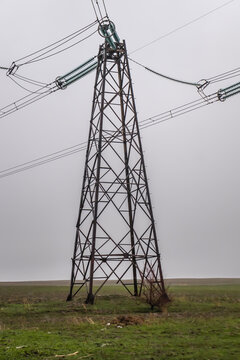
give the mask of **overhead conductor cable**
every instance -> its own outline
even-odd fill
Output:
[[[29,170],[35,167],[43,165],[49,162],[55,161],[67,156],[86,150],[86,146],[87,142],[83,142],[74,146],[64,149],[24,163],[4,170],[0,171],[0,178],[2,178],[16,174],[23,171]],[[151,126],[153,126],[171,119],[178,116],[182,115],[199,108],[213,103],[219,100],[217,93],[216,93],[209,96],[209,101],[205,102],[202,98],[194,101],[161,113],[154,116],[148,118],[139,122],[139,129],[143,130]]]
[[[25,65],[32,62],[37,59],[61,46],[75,38],[85,32],[91,28],[96,25],[97,21],[95,19],[95,21],[86,26],[55,42],[42,48],[23,57],[13,62],[16,66],[20,66]],[[37,56],[23,63],[17,64],[18,63],[23,60],[33,57],[34,55],[38,55]],[[41,58],[39,61],[42,60]]]
[[[190,21],[170,31],[155,39],[136,49],[130,52],[130,54],[132,54],[145,48],[150,45],[163,39],[184,28],[194,23],[220,9],[234,2],[236,0],[231,0],[209,11]]]
[[[167,79],[173,81],[187,85],[195,86],[195,87],[199,88],[203,85],[202,84],[191,82],[181,80],[165,75],[158,72],[145,66],[142,64],[136,61],[131,58],[128,59],[130,60],[138,65],[151,72],[159,76]]]
[[[29,91],[31,93],[19,99],[0,109],[0,118],[6,117],[12,113],[33,103],[60,89],[65,89],[69,85],[75,82],[88,74],[94,70],[97,66],[97,61],[93,62],[96,57],[96,55],[76,68],[72,70],[63,76],[58,77],[54,82],[45,85],[40,87],[38,91]]]

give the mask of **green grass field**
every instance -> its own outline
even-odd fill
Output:
[[[121,286],[105,286],[93,306],[84,304],[84,297],[80,296],[70,303],[65,301],[69,288],[65,286],[0,286],[0,360],[51,359],[97,359],[111,360],[124,359],[160,360],[171,359],[178,360],[182,359],[201,360],[240,360],[240,280],[222,285],[211,283],[211,285],[201,285],[192,283],[185,285],[170,285],[169,290],[172,301],[170,305],[162,311],[151,311],[149,305],[145,304],[141,299],[129,297]]]

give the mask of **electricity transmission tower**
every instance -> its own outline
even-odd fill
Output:
[[[125,287],[129,293],[135,296],[141,296],[145,280],[150,278],[154,285],[159,291],[163,298],[168,300],[164,285],[156,232],[141,142],[128,59],[125,42],[120,42],[111,22],[101,29],[106,38],[105,44],[100,47],[97,66],[89,134],[79,213],[76,228],[76,234],[72,265],[71,285],[68,300],[72,299],[81,289],[84,285],[88,286],[86,303],[93,303],[95,296],[106,282],[112,277]],[[110,29],[111,35],[105,33]],[[131,283],[125,279],[132,279]]]

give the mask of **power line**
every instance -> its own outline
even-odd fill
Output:
[[[141,130],[168,120],[174,117],[176,117],[210,104],[219,100],[217,93],[216,93],[201,99],[197,100],[165,112],[159,114],[141,121],[140,121],[139,126]],[[86,149],[85,142],[56,152],[30,161],[5,170],[0,171],[0,178],[12,175],[19,172],[28,170],[34,167],[42,165],[51,161],[55,161],[63,157],[71,155]],[[31,92],[31,95],[24,97],[1,109],[0,110],[0,118],[5,116],[42,98],[57,90],[54,82],[50,84],[46,84],[39,90],[49,88],[40,93],[36,92]],[[207,80],[211,82],[217,82],[233,77],[238,76],[240,71],[240,67],[235,69],[218,75]],[[182,26],[177,28],[161,37],[146,45],[144,47],[169,35],[223,7],[234,1],[232,0],[219,7],[214,9],[207,13]],[[180,82],[186,84],[197,86],[197,83],[192,83],[172,78],[168,76],[159,73],[139,63],[132,59],[130,59],[139,65],[152,72],[158,75],[174,81]],[[46,52],[20,65],[42,60],[65,50],[65,49],[45,57],[41,58],[42,56],[58,47],[63,45],[67,41]],[[15,77],[36,85],[40,86],[44,83],[37,82],[31,79],[22,77],[14,74]],[[71,36],[72,34],[67,37],[25,57],[18,60],[20,61],[50,47]],[[11,108],[6,111],[2,111],[9,107]],[[39,95],[32,97],[29,96],[37,94]],[[99,7],[98,1],[96,1],[98,6]],[[91,24],[96,24],[96,21]],[[67,48],[74,46],[74,44]],[[140,48],[134,51],[134,52],[139,50]],[[1,69],[7,69],[2,67],[1,67]],[[78,43],[84,40],[80,40]]]
[[[171,119],[178,116],[182,115],[202,107],[213,103],[219,101],[217,93],[208,96],[207,99],[201,99],[193,101],[167,111],[148,118],[139,122],[139,129],[143,130],[151,126],[153,126]],[[35,159],[12,167],[4,170],[0,171],[0,178],[6,177],[43,165],[49,162],[55,161],[67,156],[86,150],[86,146],[87,142],[81,143],[61,150]]]
[[[50,53],[55,49],[70,41],[81,33],[84,32],[96,24],[96,20],[95,22],[84,28],[84,30],[80,32],[78,31],[74,36],[70,37],[71,35],[48,46],[22,58],[19,60],[25,59],[35,54],[40,53],[41,54],[21,64],[17,64],[17,61],[14,61],[11,66],[8,70],[7,75],[16,85],[20,87],[24,90],[33,94],[41,93],[38,91],[33,91],[20,84],[17,80],[12,78],[14,77],[18,78],[18,79],[40,87],[43,85],[48,86],[46,83],[38,82],[20,75],[16,74],[15,71],[21,66],[37,62],[37,61],[41,61],[48,58],[56,55],[73,47],[87,39],[96,33],[99,30],[95,30],[91,33],[85,37],[74,43],[54,53]],[[60,42],[62,43],[56,46],[52,48],[52,46]],[[41,53],[44,49],[51,48],[51,49]],[[62,40],[66,40],[63,43]],[[0,116],[1,114],[1,108],[0,110]]]
[[[71,41],[83,33],[87,31],[96,25],[97,21],[94,22],[59,40],[41,49],[27,55],[17,60],[13,61],[9,68],[0,66],[0,69],[7,70],[7,75],[10,76],[17,75],[15,74],[19,67],[29,64],[44,60],[51,57],[61,53],[75,46],[94,35],[98,31],[97,29],[88,35],[78,41],[55,52],[52,52],[56,49]],[[25,90],[31,92],[31,90],[25,88],[12,79],[17,85],[21,87]],[[19,62],[26,59],[29,59],[21,64]],[[38,55],[34,57],[34,55]]]
[[[49,50],[48,51],[48,52],[53,50],[56,48],[61,46],[67,42],[78,36],[89,29],[95,25],[96,25],[97,21],[95,21],[78,30],[53,43],[42,48],[25,56],[14,61],[14,63],[17,63],[28,58],[40,53],[48,49],[53,47],[53,49]],[[25,64],[29,62],[26,62],[24,63],[18,65],[20,66]],[[44,55],[46,53],[39,55],[40,56]]]
[[[17,81],[12,77],[14,76],[9,75],[8,77],[18,86],[24,90],[31,93],[32,94],[38,94],[42,93],[38,91],[34,91],[30,90],[27,88],[18,83],[18,81]],[[46,86],[47,85],[43,86],[46,87]]]
[[[91,0],[91,1],[94,11],[96,18],[99,24],[103,21],[101,20],[107,19],[105,18],[109,19],[108,13],[107,10],[104,0],[102,0],[102,7],[103,11],[102,11],[98,0]],[[102,13],[104,12],[105,14]]]
[[[129,60],[142,67],[152,73],[159,76],[169,80],[173,81],[187,85],[191,85],[196,87],[199,91],[202,89],[206,88],[207,85],[227,80],[236,77],[240,76],[240,67],[217,75],[207,79],[203,79],[197,82],[190,82],[181,80],[165,75],[154,70],[144,65],[129,57]]]
[[[239,76],[240,76],[240,67],[238,67],[234,69],[217,75],[209,78],[206,80],[209,81],[210,83],[214,83],[218,82],[232,78]]]
[[[192,20],[164,34],[154,40],[153,40],[138,48],[130,52],[129,54],[132,54],[145,48],[148,46],[152,45],[152,44],[161,40],[184,28],[196,22],[209,15],[218,10],[219,10],[224,7],[235,1],[236,0],[231,0],[227,2],[218,7],[215,8],[211,10]]]
[[[54,82],[42,87],[40,90],[44,90],[40,92],[32,92],[32,93],[25,96],[0,109],[0,118],[6,117],[14,112],[19,110],[43,98],[58,90],[59,90],[55,83],[56,82]]]
[[[44,55],[61,46],[62,46],[62,44],[57,46],[50,50],[49,50],[42,54],[34,58],[33,59],[19,65],[17,66],[21,66],[34,63],[40,61],[44,60],[51,57],[61,53],[75,46],[84,41],[92,36],[96,33],[98,32],[98,30],[94,30],[94,31],[85,37],[67,47],[64,48],[52,54],[46,55],[48,56],[42,56]],[[73,39],[71,39],[66,42],[68,42]]]
[[[101,21],[99,20],[97,12],[94,4],[94,0],[91,0],[91,1],[95,15],[98,23]]]
[[[16,83],[19,86],[30,93],[30,94],[0,109],[0,118],[7,116],[14,112],[35,102],[57,90],[55,81],[49,84],[45,84],[35,80],[31,79],[15,74],[9,75],[10,79]],[[157,72],[134,60],[130,58],[129,59],[133,62],[137,64],[147,70],[157,75],[162,77],[176,82],[194,86],[197,87],[199,92],[203,99],[201,100],[206,101],[208,96],[200,92],[202,90],[209,84],[218,82],[238,76],[240,76],[240,67],[234,69],[214,76],[207,79],[202,80],[196,83],[190,82],[185,81],[173,78]],[[37,91],[33,91],[28,89],[24,87],[11,77],[14,76],[16,78],[29,83],[40,87]]]
[[[56,82],[53,82],[40,87],[38,91],[31,91],[25,88],[19,84],[11,77],[12,82],[13,81],[26,90],[30,92],[30,94],[19,99],[14,102],[0,109],[0,118],[5,117],[18,110],[29,105],[58,90],[59,89],[56,85]],[[240,67],[220,74],[210,78],[206,80],[199,81],[198,83],[192,83],[172,78],[168,76],[158,73],[151,69],[146,67],[132,59],[131,60],[137,64],[154,73],[158,75],[168,79],[186,84],[191,85],[197,86],[202,99],[197,100],[203,104],[210,101],[212,95],[206,95],[200,92],[205,87],[209,84],[212,83],[218,82],[235,77],[240,75]],[[27,78],[21,77],[23,76],[13,75],[20,79],[34,84],[40,86],[40,82]]]
[[[27,83],[35,85],[40,87],[48,85],[46,84],[48,83],[44,83],[30,78],[17,74],[14,74],[13,76],[21,80],[22,81],[27,82]]]
[[[22,166],[22,164],[11,168],[12,169],[7,172],[1,171],[0,175],[0,179],[2,178],[16,174],[20,172],[26,171],[32,169],[32,168],[40,166],[50,162],[55,161],[64,157],[66,157],[74,154],[84,150],[86,148],[84,147],[80,147],[67,152],[61,151],[59,151],[60,154],[55,156],[50,157],[49,155],[43,156],[41,161],[36,162],[32,161],[30,161],[26,163],[27,165]],[[61,154],[61,152],[64,152],[64,153]]]
[[[196,100],[185,104],[167,111],[148,118],[139,122],[141,130],[149,127],[160,123],[171,119],[175,117],[183,115],[192,111],[200,108],[214,103],[215,102],[219,101],[218,93],[214,93],[212,94],[205,97],[206,98]]]
[[[99,4],[98,0],[91,0],[92,5],[94,10],[95,15],[98,23],[100,24],[102,20],[105,20],[103,19],[108,18],[108,15],[107,15],[105,3],[103,1],[103,6],[105,13],[104,17],[103,14],[99,5]]]
[[[67,151],[75,149],[76,151],[76,148],[84,146],[87,144],[87,141],[80,143],[64,149],[60,150],[44,156],[40,157],[34,159],[16,166],[11,167],[4,170],[0,171],[0,174],[11,171],[15,170],[20,167],[26,166],[32,164],[46,159],[50,157],[55,156]]]
[[[95,0],[96,3],[98,8],[99,13],[101,17],[101,20],[105,17],[102,15],[101,8],[100,8],[98,0]]]
[[[105,0],[103,0],[103,4],[106,16],[108,17],[106,18],[109,18],[107,10],[105,3]]]
[[[75,69],[69,72],[63,76],[58,78],[53,82],[40,87],[37,91],[31,91],[25,88],[9,75],[10,79],[16,83],[20,87],[30,92],[31,93],[23,97],[0,109],[0,118],[5,117],[22,108],[27,106],[60,89],[64,89],[67,85],[71,84],[76,81],[85,76],[95,69],[98,62],[92,63],[96,56],[94,56],[89,60]],[[85,66],[91,62],[91,64],[87,67]]]
[[[202,86],[198,83],[195,83],[181,80],[165,75],[158,72],[136,61],[129,57],[129,61],[130,60],[138,65],[151,72],[159,76],[167,79],[173,81],[187,85],[191,85],[196,87],[198,88]]]

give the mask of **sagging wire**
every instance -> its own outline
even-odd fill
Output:
[[[204,101],[209,102],[209,95],[205,94],[205,90],[208,85],[222,81],[239,76],[240,76],[240,67],[220,74],[213,77],[207,79],[203,79],[197,82],[191,82],[183,80],[181,80],[165,75],[154,70],[144,65],[129,57],[129,60],[142,67],[146,70],[165,79],[180,83],[186,85],[188,85],[196,87],[199,94]]]
[[[198,90],[203,85],[198,83],[185,81],[174,78],[160,73],[138,62],[129,57],[129,61],[130,60],[138,65],[142,67],[150,72],[154,73],[154,74],[167,79],[173,81],[187,85],[195,86]]]
[[[42,86],[46,86],[47,84],[48,83],[44,83],[30,78],[17,74],[14,74],[14,78],[15,76],[16,78],[28,83],[41,87]]]
[[[18,86],[24,90],[32,94],[39,94],[43,93],[39,90],[34,90],[34,91],[27,88],[22,85],[17,81],[13,78],[15,77],[18,78],[18,76],[14,75],[13,76],[9,75],[8,77]],[[48,84],[40,85],[35,84],[33,85],[37,86],[41,88],[44,87],[45,89],[45,87],[49,88],[49,85]],[[19,78],[20,80],[24,81],[23,79]],[[27,81],[28,83],[30,82],[28,81]]]

